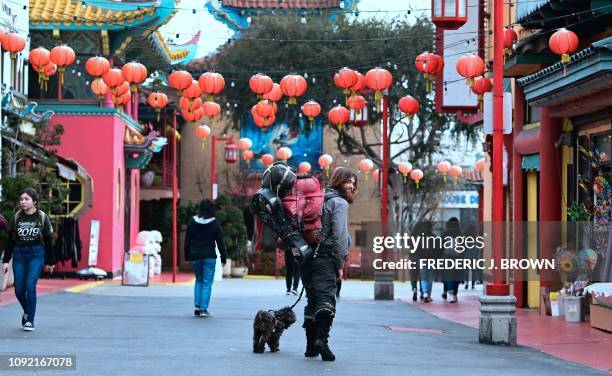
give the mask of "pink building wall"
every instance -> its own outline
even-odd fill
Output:
[[[100,233],[98,251],[98,267],[108,272],[118,273],[122,268],[124,246],[125,194],[125,179],[129,178],[132,186],[132,192],[138,192],[138,188],[134,186],[134,174],[125,174],[124,147],[125,124],[118,116],[70,116],[58,114],[53,117],[53,123],[62,124],[64,128],[64,133],[58,151],[62,157],[76,160],[87,170],[93,181],[93,207],[85,214],[79,217],[80,236],[83,245],[82,250],[82,259],[79,263],[77,270],[88,266],[88,261],[90,226],[92,220],[100,220]],[[68,264],[63,267],[59,264],[58,271],[74,271]],[[130,225],[137,229],[138,219],[131,218]],[[137,210],[134,215],[138,217]]]

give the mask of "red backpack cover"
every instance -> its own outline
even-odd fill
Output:
[[[305,240],[311,245],[317,244],[320,239],[321,221],[322,209],[324,201],[324,191],[319,181],[316,177],[308,175],[298,176],[286,196],[282,198],[282,202],[287,214],[291,219],[293,227],[301,232]]]

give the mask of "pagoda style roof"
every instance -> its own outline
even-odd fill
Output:
[[[155,1],[145,2],[119,2],[108,0],[59,0],[55,1],[47,0],[29,0],[29,12],[30,28],[39,30],[45,29],[102,30],[121,30],[128,26],[150,26],[154,25],[161,26],[171,18],[174,12],[174,0],[162,0],[161,4]]]
[[[176,3],[180,0],[139,1],[87,0],[29,0],[30,14],[30,29],[34,31],[42,31],[46,30],[79,32],[84,31],[100,32],[103,44],[101,55],[111,55],[123,60],[137,60],[143,62],[151,69],[168,69],[175,65],[185,64],[195,57],[200,32],[190,41],[181,45],[170,44],[158,30],[170,20],[176,12]]]
[[[249,28],[248,17],[268,11],[288,12],[292,11],[298,14],[325,10],[325,15],[333,20],[338,13],[345,13],[355,11],[359,0],[224,0],[219,2],[215,1],[208,1],[205,6],[209,13],[236,33],[235,38],[240,37],[243,32]]]

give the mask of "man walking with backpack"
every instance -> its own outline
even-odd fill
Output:
[[[333,172],[329,185],[325,192],[322,214],[322,220],[321,241],[313,258],[306,260],[302,268],[302,282],[305,288],[307,299],[307,303],[304,310],[304,325],[307,340],[306,357],[314,357],[320,355],[324,361],[335,361],[335,356],[328,346],[329,334],[335,314],[336,298],[336,279],[342,277],[344,262],[348,254],[348,209],[353,200],[357,185],[357,176],[351,169],[340,167]]]

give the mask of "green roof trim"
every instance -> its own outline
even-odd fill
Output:
[[[523,170],[530,171],[540,171],[540,155],[538,152],[537,154],[533,154],[525,155],[522,158],[522,162],[521,167]]]
[[[122,111],[114,108],[109,108],[99,107],[98,103],[89,105],[81,103],[77,104],[69,104],[61,102],[59,103],[52,103],[48,102],[37,105],[40,111],[51,110],[57,115],[80,116],[116,116],[122,119],[126,124],[136,131],[141,132],[145,129],[143,126]]]

